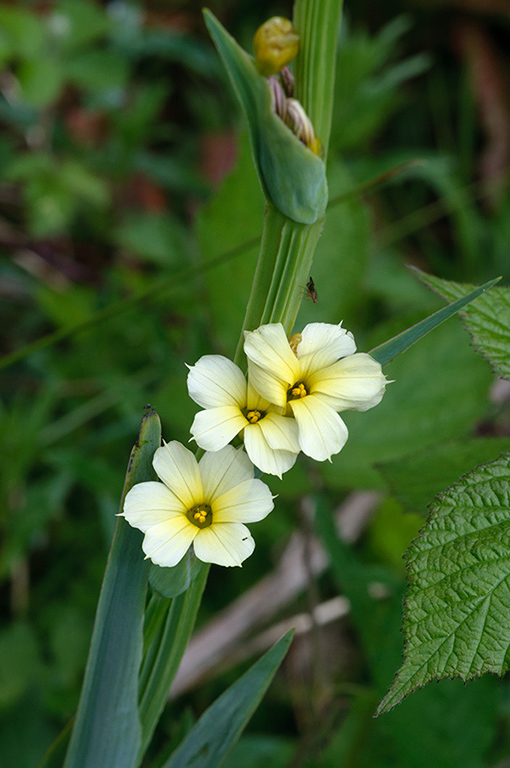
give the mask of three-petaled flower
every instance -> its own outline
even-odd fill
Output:
[[[291,413],[297,422],[299,444],[302,452],[319,461],[328,460],[342,449],[348,437],[348,430],[337,412],[349,409],[364,411],[378,404],[382,398],[387,381],[378,362],[365,353],[357,353],[353,336],[339,325],[316,323],[307,325],[301,334],[297,334],[288,341],[282,324],[266,324],[253,331],[245,333],[245,351],[248,358],[250,381],[258,393],[272,404],[280,408],[281,413]]]
[[[300,450],[297,425],[294,419],[281,415],[280,409],[272,405],[255,391],[236,364],[221,355],[205,355],[193,366],[189,367],[188,382],[188,391],[193,400],[204,409],[196,414],[190,431],[199,446],[205,450],[216,451],[224,447],[237,435],[242,436],[247,454],[254,465],[263,472],[280,476],[293,466]]]
[[[156,450],[153,460],[154,469],[162,482],[150,481],[137,484],[127,493],[122,514],[131,526],[138,528],[145,534],[142,547],[147,557],[160,566],[176,566],[193,543],[194,553],[200,560],[225,566],[239,566],[253,552],[255,544],[249,530],[244,524],[259,521],[266,517],[273,508],[273,498],[269,489],[261,480],[255,479],[253,466],[244,452],[228,446],[214,453],[206,452],[199,463],[191,452],[175,440]]]

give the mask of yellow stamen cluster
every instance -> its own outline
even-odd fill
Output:
[[[201,504],[189,510],[187,514],[188,519],[195,525],[200,528],[204,528],[212,524],[212,508],[207,504]]]
[[[305,386],[301,381],[289,388],[288,395],[288,400],[304,398],[309,394]]]
[[[258,410],[251,410],[246,413],[246,417],[248,421],[252,424],[254,424],[258,422],[262,417],[262,413]]]

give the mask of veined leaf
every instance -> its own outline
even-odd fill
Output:
[[[474,346],[492,365],[496,374],[510,379],[510,288],[495,288],[487,296],[481,296],[461,314],[466,327],[473,339]],[[421,279],[430,287],[448,300],[458,299],[467,296],[473,289],[473,285],[461,284],[441,279],[416,270]]]
[[[410,693],[433,679],[457,677],[467,680],[487,672],[503,675],[509,668],[510,646],[510,452],[495,461],[474,470],[439,496],[433,506],[429,520],[406,554],[409,571],[409,585],[404,618],[405,647],[404,662],[390,690],[379,706],[378,713],[388,711]]]
[[[477,288],[472,289],[465,295],[399,334],[370,351],[371,355],[384,366],[423,337],[465,306],[476,299],[483,293],[494,286],[502,278],[498,277]]]
[[[141,727],[138,709],[138,679],[143,647],[143,625],[149,563],[143,556],[141,548],[142,534],[119,516],[103,581],[79,705],[70,745],[64,766],[68,768],[83,768],[87,766],[107,766],[111,768],[134,768],[141,742]],[[138,440],[130,455],[121,502],[121,510],[125,495],[135,483],[154,479],[152,456],[161,443],[161,426],[157,413],[151,410],[143,417]]]
[[[267,690],[291,643],[293,630],[284,635],[271,649],[209,707],[163,767],[169,768],[217,768],[232,748]]]

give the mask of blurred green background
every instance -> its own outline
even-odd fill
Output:
[[[93,619],[128,456],[147,402],[160,412],[165,438],[186,442],[196,406],[186,395],[186,366],[208,352],[233,356],[249,293],[263,217],[263,202],[234,98],[204,28],[198,1],[50,0],[0,4],[0,367],[0,768],[34,766],[75,711]],[[376,721],[371,715],[401,662],[402,638],[399,630],[405,577],[402,553],[423,522],[428,502],[462,473],[510,448],[509,393],[495,384],[489,366],[475,354],[459,321],[454,318],[389,366],[392,383],[382,404],[368,414],[347,414],[350,442],[332,464],[311,466],[304,461],[270,488],[279,495],[275,512],[254,531],[258,549],[241,570],[212,569],[200,619],[201,625],[275,568],[293,531],[311,537],[304,501],[319,494],[328,515],[356,491],[378,491],[374,511],[348,555],[353,581],[340,584],[355,604],[355,584],[365,584],[374,601],[369,609],[304,632],[228,766],[415,766],[510,766],[510,690],[506,681],[487,678],[463,686],[457,681],[433,684]],[[507,0],[358,0],[347,3],[340,39],[329,169],[331,204],[313,268],[319,303],[303,302],[298,324],[343,321],[366,351],[442,305],[405,267],[409,263],[448,279],[479,284],[499,274],[508,283],[510,228],[510,7]],[[156,766],[200,713],[244,667],[225,657],[218,672],[167,708],[146,764]],[[291,2],[212,0],[208,5],[249,51],[255,28],[271,14],[291,15]],[[327,569],[248,635],[323,603],[339,593],[334,569]],[[402,164],[406,169],[361,194],[352,190]]]

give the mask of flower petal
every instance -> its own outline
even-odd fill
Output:
[[[270,448],[264,436],[259,422],[246,428],[244,432],[244,440],[246,451],[250,459],[253,463],[261,472],[278,476],[281,479],[283,473],[289,470],[295,463],[298,453],[281,450],[275,450]]]
[[[209,451],[218,451],[225,446],[249,423],[237,406],[222,406],[224,407],[211,408],[200,412],[196,415],[192,425],[190,431],[199,446],[203,449]]]
[[[145,553],[155,564],[165,567],[173,567],[183,558],[200,529],[189,522],[185,515],[179,517],[151,527],[146,533],[141,547]]]
[[[220,355],[205,355],[199,359],[195,365],[190,367],[187,380],[189,394],[194,401],[203,408],[211,408],[230,405],[242,408],[246,406],[246,379],[241,370],[229,359]]]
[[[150,527],[187,512],[180,500],[162,483],[154,481],[149,481],[135,484],[127,494],[124,502],[123,515],[130,525],[146,532]]]
[[[257,392],[250,381],[248,379],[247,390],[247,401],[246,406],[247,410],[252,410],[257,409],[263,411],[267,411],[267,410],[271,404]],[[287,386],[282,384],[282,386]]]
[[[274,450],[281,450],[289,452],[299,453],[300,449],[299,440],[298,436],[299,432],[296,421],[290,416],[284,416],[270,411],[258,424],[270,448]]]
[[[242,562],[252,553],[255,547],[255,543],[248,529],[242,524],[227,524],[212,525],[199,531],[199,533],[194,542],[194,548],[195,554],[200,560],[224,566],[241,566]]]
[[[299,427],[299,438],[302,451],[312,458],[318,461],[330,460],[331,455],[338,453],[344,445],[348,436],[347,428],[342,420],[334,410],[314,396],[309,396],[299,400],[291,401],[290,404]]]
[[[180,443],[176,441],[172,441],[156,450],[153,460],[153,466],[158,476],[169,489],[179,498],[186,510],[203,502],[203,489],[197,462],[193,453],[187,449]]]
[[[272,495],[267,485],[261,479],[251,479],[244,481],[215,499],[213,503],[213,524],[256,522],[263,519],[270,513],[274,506]]]
[[[290,386],[297,381],[300,375],[301,368],[296,356],[290,346],[283,327],[280,323],[263,325],[254,331],[245,332],[244,350],[249,360],[271,373]],[[265,397],[256,385],[255,387]]]
[[[277,376],[254,363],[248,360],[248,366],[249,386],[253,387],[265,400],[284,409],[286,408],[287,398],[288,384]]]
[[[348,409],[364,411],[377,405],[381,400],[385,391],[386,379],[378,362],[365,353],[358,353],[345,358],[326,368],[319,371],[308,380],[311,391],[337,411]],[[327,399],[320,397],[327,394]]]
[[[228,446],[216,452],[206,452],[199,463],[204,491],[204,500],[210,504],[219,496],[248,479],[253,479],[254,473],[253,466],[245,452],[241,449],[236,449],[232,446]]]
[[[356,345],[352,334],[343,329],[340,324],[314,323],[307,325],[302,332],[302,338],[297,348],[297,353],[302,369],[303,379],[317,370],[333,364],[340,358],[353,354],[356,350]]]

